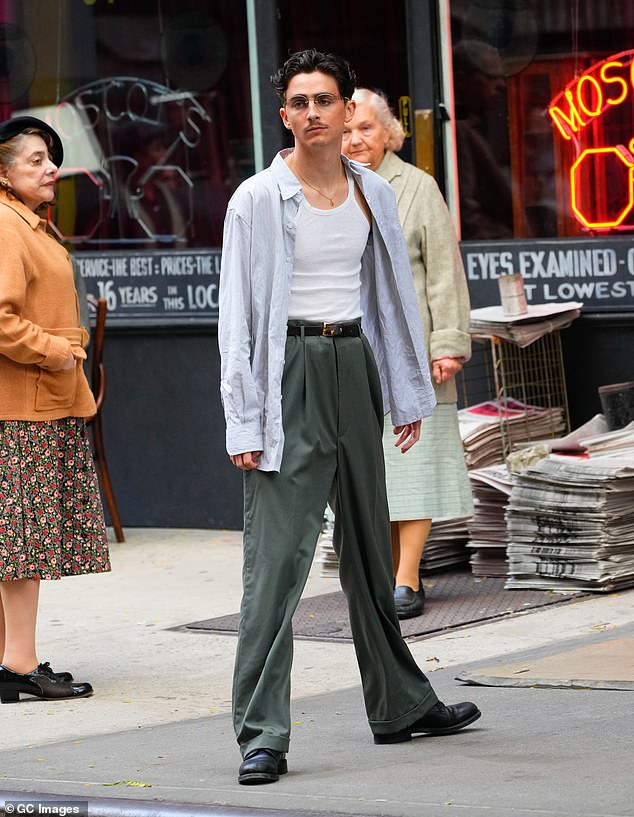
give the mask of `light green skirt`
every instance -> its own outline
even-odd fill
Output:
[[[431,415],[423,420],[421,438],[409,451],[403,454],[393,445],[396,439],[390,414],[385,417],[383,444],[385,456],[387,493],[391,521],[450,518],[469,516],[473,513],[471,489],[464,458],[462,441],[460,437],[456,404],[438,404]]]

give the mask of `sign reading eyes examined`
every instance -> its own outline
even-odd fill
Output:
[[[500,304],[498,280],[501,276],[518,273],[522,275],[526,297],[529,304],[544,304],[571,301],[582,301],[587,312],[630,311],[634,305],[634,245],[629,237],[621,236],[582,238],[540,240],[531,239],[490,242],[462,241],[460,247],[470,291],[472,308]]]
[[[585,228],[593,233],[616,230],[634,230],[634,124],[632,115],[634,87],[634,50],[627,50],[594,64],[573,80],[551,101],[548,111],[558,135],[574,147],[574,157],[569,170],[570,206],[576,220]]]

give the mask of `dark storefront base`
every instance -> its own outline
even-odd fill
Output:
[[[225,452],[224,418],[219,395],[220,363],[216,329],[141,329],[133,331],[110,327],[107,332],[105,355],[107,394],[103,412],[105,444],[115,494],[124,527],[173,527],[239,530],[242,526],[242,477],[231,465]],[[601,411],[598,386],[633,380],[634,315],[584,315],[562,333],[571,422],[573,429]]]
[[[104,356],[107,378],[107,392],[103,412],[104,436],[111,477],[123,527],[175,527],[217,529],[240,529],[242,525],[242,478],[225,455],[225,428],[219,392],[220,364],[216,331],[211,329],[191,331],[174,329],[134,331],[108,328]]]
[[[574,429],[602,410],[598,392],[599,386],[632,381],[634,377],[634,313],[598,314],[583,315],[562,333],[562,340],[571,424]]]

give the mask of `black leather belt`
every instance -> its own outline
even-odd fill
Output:
[[[299,325],[288,325],[287,330],[288,336],[313,336],[336,337],[359,337],[361,334],[361,325],[356,321],[355,323],[341,323],[343,324],[330,323]]]

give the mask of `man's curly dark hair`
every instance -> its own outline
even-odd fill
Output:
[[[356,74],[346,59],[334,54],[321,52],[315,49],[308,49],[291,54],[279,70],[271,76],[271,82],[281,102],[286,103],[286,91],[292,78],[298,74],[318,71],[330,76],[334,79],[338,87],[340,95],[345,99],[351,99],[357,80]]]

